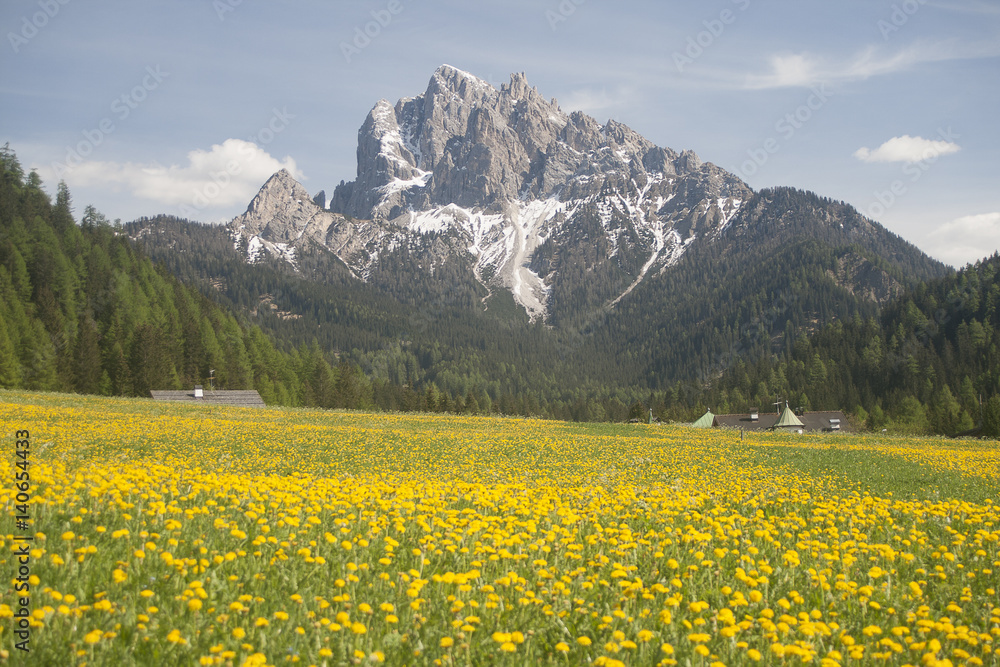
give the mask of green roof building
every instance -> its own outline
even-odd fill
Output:
[[[709,409],[705,414],[693,423],[690,425],[694,428],[712,428],[714,425],[715,417]]]
[[[772,428],[777,431],[789,431],[802,433],[804,429],[804,424],[794,413],[789,407],[787,401],[784,410]]]

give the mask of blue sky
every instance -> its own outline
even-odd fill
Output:
[[[52,192],[60,177],[69,184],[78,215],[87,203],[122,221],[165,212],[207,221],[223,221],[240,213],[270,173],[286,166],[314,193],[355,177],[357,131],[375,101],[421,94],[435,68],[446,62],[499,85],[517,72],[567,111],[581,109],[603,122],[613,117],[660,145],[690,150],[745,179],[752,188],[791,185],[850,203],[928,253],[957,267],[1000,249],[1000,122],[1000,2],[981,0],[842,0],[838,2],[742,0],[691,2],[580,0],[437,2],[410,0],[266,2],[262,0],[190,0],[152,1],[6,0],[0,6],[0,68],[1,142],[9,142],[26,167],[36,167]]]

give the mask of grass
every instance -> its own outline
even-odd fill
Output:
[[[8,527],[0,539],[0,570],[9,573],[0,604],[0,661],[24,662],[14,643],[16,535],[31,534],[31,664],[410,664],[799,665],[997,664],[1000,614],[998,606],[1000,452],[990,443],[881,436],[753,434],[664,426],[561,423],[516,419],[233,408],[4,391],[0,395],[0,435],[8,443],[0,474],[13,482],[15,430],[31,431],[31,529],[19,532],[11,521],[18,504],[11,483],[0,486]]]

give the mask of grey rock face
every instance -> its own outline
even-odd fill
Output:
[[[718,237],[752,192],[741,180],[687,151],[680,153],[657,146],[623,124],[611,120],[603,125],[581,112],[566,113],[528,84],[525,74],[515,74],[499,90],[475,76],[446,65],[435,70],[425,91],[416,97],[375,103],[358,133],[357,179],[336,187],[327,212],[313,202],[288,174],[280,172],[267,183],[245,214],[232,222],[234,234],[257,238],[257,245],[281,253],[309,238],[331,249],[363,279],[384,249],[446,232],[462,240],[448,246],[474,259],[474,273],[488,289],[507,288],[533,318],[549,316],[549,295],[564,289],[563,276],[595,271],[605,277],[606,289],[588,307],[612,307],[650,273],[677,261],[693,241]],[[595,242],[587,228],[602,236],[605,253],[581,252],[580,246]],[[544,247],[544,261],[534,257]]]
[[[678,153],[656,146],[624,124],[612,121],[603,126],[582,112],[567,114],[528,85],[525,74],[513,74],[509,83],[497,90],[484,81],[447,65],[435,71],[425,92],[416,98],[403,98],[393,107],[385,99],[376,104],[359,132],[357,180],[336,189],[330,209],[361,218],[391,219],[408,210],[420,211],[450,204],[500,211],[505,203],[524,197],[572,199],[599,193],[609,178],[612,187],[635,178],[644,183],[667,175],[701,180],[701,176],[715,176],[709,195],[745,200],[750,190],[737,178],[711,165],[704,165],[693,152]],[[669,197],[673,189],[659,186],[650,195]]]
[[[373,254],[384,234],[377,226],[348,220],[345,216],[326,211],[310,198],[306,190],[283,168],[265,183],[244,214],[236,218],[228,225],[237,248],[242,240],[247,240],[248,261],[256,261],[264,251],[294,263],[296,249],[306,243],[313,242],[331,249],[356,273],[364,274],[370,267]]]

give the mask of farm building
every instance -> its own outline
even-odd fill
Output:
[[[204,391],[202,385],[196,385],[193,390],[151,390],[150,395],[154,400],[163,401],[175,401],[196,402],[214,405],[228,405],[242,407],[267,407],[257,390],[214,390]]]
[[[841,411],[818,411],[796,414],[786,405],[782,413],[761,413],[755,409],[746,414],[714,415],[709,411],[692,425],[696,427],[708,427],[742,429],[750,431],[765,431],[769,430],[791,432],[853,432],[845,414]]]
[[[690,425],[695,428],[710,428],[714,426],[715,416],[709,409],[704,415]]]

